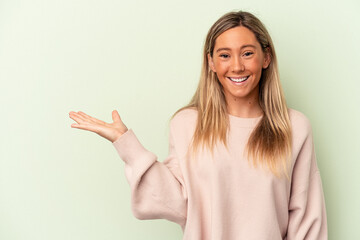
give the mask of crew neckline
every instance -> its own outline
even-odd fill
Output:
[[[235,116],[230,114],[228,114],[230,123],[236,124],[237,126],[242,127],[252,127],[256,126],[258,122],[262,119],[263,115],[256,117],[247,118]]]

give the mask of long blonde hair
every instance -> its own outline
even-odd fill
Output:
[[[227,135],[229,127],[229,119],[227,111],[227,107],[223,89],[215,73],[210,68],[208,60],[208,53],[212,57],[216,39],[219,35],[228,30],[240,26],[246,27],[254,33],[263,50],[269,52],[271,59],[270,64],[267,68],[262,70],[262,74],[259,84],[259,104],[263,111],[263,116],[249,138],[246,148],[248,160],[252,159],[255,167],[260,163],[262,165],[267,165],[271,171],[277,176],[279,176],[278,163],[281,163],[285,174],[288,178],[288,160],[291,154],[291,128],[286,103],[280,83],[277,61],[273,44],[270,36],[266,29],[259,19],[252,14],[247,12],[240,11],[227,13],[214,23],[207,35],[204,47],[203,56],[203,64],[199,83],[196,92],[188,105],[178,111],[187,108],[195,108],[198,113],[198,118],[192,144],[192,149],[194,153],[202,147],[213,149],[218,142],[222,142],[226,147],[227,143]]]

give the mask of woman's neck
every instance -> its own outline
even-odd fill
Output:
[[[227,110],[229,114],[235,116],[245,118],[253,118],[261,116],[263,114],[263,110],[261,108],[259,104],[258,98],[250,99],[241,99],[236,98],[227,100]]]

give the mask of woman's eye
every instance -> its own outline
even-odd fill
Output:
[[[252,53],[254,52],[245,52],[243,55],[246,57],[248,57],[254,54]]]
[[[220,57],[223,58],[228,58],[231,57],[227,54],[221,54]]]

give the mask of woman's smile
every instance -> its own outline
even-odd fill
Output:
[[[227,77],[228,79],[238,85],[239,83],[243,83],[247,81],[246,80],[250,77],[248,76],[244,76],[246,77]]]

